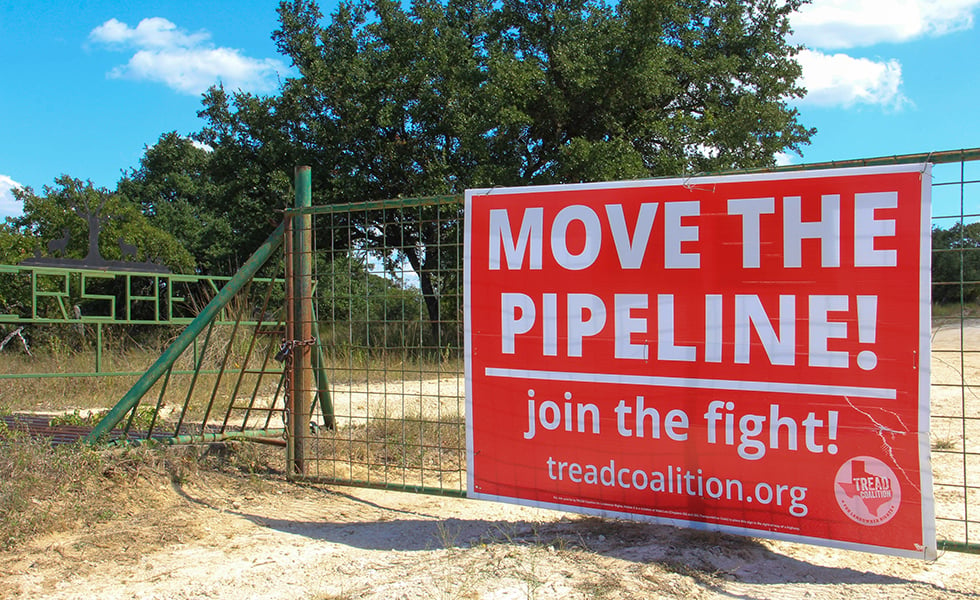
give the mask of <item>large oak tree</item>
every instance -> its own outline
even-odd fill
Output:
[[[815,131],[802,126],[790,101],[803,95],[795,47],[787,42],[790,15],[804,0],[507,0],[417,0],[408,5],[397,0],[358,0],[342,3],[328,20],[312,0],[288,0],[279,5],[280,28],[272,37],[296,69],[274,96],[262,97],[214,88],[206,94],[201,114],[207,123],[199,138],[215,149],[212,159],[226,182],[237,182],[230,204],[245,214],[268,214],[283,173],[300,163],[313,165],[316,204],[462,192],[466,187],[608,180],[771,166],[777,152],[800,149]],[[446,262],[456,260],[440,241],[454,231],[453,219],[428,220],[404,228],[374,222],[360,233],[374,243],[397,240],[420,279],[436,344],[442,342],[439,299],[451,285],[438,279]],[[236,221],[261,230],[264,220],[255,217]],[[245,231],[245,239],[261,237]]]

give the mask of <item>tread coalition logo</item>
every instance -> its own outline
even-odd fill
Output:
[[[898,479],[894,472],[887,464],[876,458],[865,456],[859,456],[850,459],[841,466],[835,477],[835,492],[838,503],[844,513],[852,520],[863,525],[874,526],[884,524],[893,518],[897,512],[901,503],[901,491]]]

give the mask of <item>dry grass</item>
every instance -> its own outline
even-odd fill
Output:
[[[56,410],[70,408],[86,409],[106,406],[108,399],[119,399],[135,382],[138,376],[101,376],[69,377],[64,375],[71,373],[95,373],[95,353],[80,352],[76,353],[37,353],[32,357],[22,354],[11,354],[4,356],[3,373],[11,375],[25,375],[25,377],[5,379],[0,387],[0,405],[13,410]],[[142,357],[132,356],[127,363],[115,365],[114,370],[125,372],[140,372],[153,363],[148,354]]]
[[[0,405],[13,410],[51,410],[107,408],[115,404],[159,357],[175,336],[160,332],[153,343],[141,344],[118,332],[104,341],[104,347],[98,355],[91,340],[71,346],[52,337],[45,344],[34,347],[32,356],[15,349],[3,351],[2,373],[7,376],[0,387]],[[234,371],[244,366],[254,370],[261,367],[264,357],[278,342],[276,336],[260,335],[248,356],[253,327],[240,326],[232,337],[234,328],[230,325],[218,325],[211,331],[210,338],[204,334],[177,358],[173,366],[174,374],[169,382],[167,396],[175,399],[171,403],[182,404],[193,379],[192,375],[178,373],[195,371],[198,365],[202,371],[195,381],[191,407],[202,397],[202,405],[211,393],[218,375],[206,372],[224,369]],[[225,373],[219,384],[219,393],[230,394],[237,377]],[[241,388],[251,390],[254,386],[255,376],[244,378]],[[262,391],[267,393],[275,388],[275,381],[265,385]],[[271,360],[266,367],[275,372],[278,364]],[[275,379],[267,375],[264,380]]]
[[[102,455],[87,448],[52,447],[43,440],[35,440],[17,432],[5,432],[0,442],[0,548],[10,548],[38,534],[67,527],[77,522],[88,523],[105,519],[112,515],[111,504],[99,502],[100,490],[96,483],[107,464]]]
[[[338,477],[371,482],[440,487],[455,489],[460,485],[465,473],[465,423],[461,416],[454,415],[438,420],[423,419],[416,416],[402,419],[382,418],[368,420],[332,431],[320,430],[314,440],[312,454],[315,458],[313,464],[313,476]]]
[[[217,472],[235,473],[244,476],[281,472],[281,453],[246,444],[234,444],[191,447],[148,446],[98,450],[84,445],[51,446],[46,440],[33,439],[20,432],[0,429],[0,550],[9,550],[42,535],[88,527],[97,523],[133,517],[134,511],[145,511],[150,515],[159,510],[160,490],[168,488],[170,484],[208,476]]]

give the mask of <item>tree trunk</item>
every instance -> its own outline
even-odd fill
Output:
[[[431,269],[426,268],[429,257],[427,253],[425,265],[416,249],[412,249],[405,252],[410,264],[415,272],[419,277],[421,289],[429,322],[428,333],[425,340],[426,345],[434,349],[438,352],[441,347],[441,332],[440,301],[432,282]]]

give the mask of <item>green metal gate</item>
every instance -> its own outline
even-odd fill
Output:
[[[315,402],[309,430],[296,435],[308,434],[303,477],[319,481],[454,495],[465,494],[465,436],[463,363],[462,244],[462,200],[456,196],[320,207],[286,213],[312,215],[315,238],[313,304],[316,312],[317,356],[329,385],[332,415],[323,415],[322,403]],[[332,428],[322,425],[332,420]]]
[[[310,207],[309,170],[298,171],[296,208],[286,210],[286,220],[239,274],[227,281],[195,318],[165,313],[174,300],[164,297],[179,281],[159,279],[152,286],[158,291],[129,294],[123,302],[139,307],[156,306],[158,325],[187,327],[137,380],[136,372],[112,373],[113,358],[100,356],[92,372],[28,373],[14,360],[0,361],[0,385],[21,384],[43,377],[64,377],[66,381],[95,380],[111,374],[133,385],[90,435],[90,440],[125,436],[190,441],[238,438],[286,441],[291,475],[306,480],[451,495],[466,494],[462,271],[463,221],[462,198],[453,196]],[[980,172],[980,149],[784,167],[780,170],[933,162],[933,310],[931,443],[937,523],[941,549],[980,552]],[[49,279],[32,293],[48,311],[0,316],[5,336],[19,326],[95,327],[95,322],[73,321],[59,303],[75,286],[74,275],[20,267],[2,267],[0,276],[29,279],[39,273]],[[149,430],[137,424],[141,408],[151,413]],[[105,303],[108,299],[89,293],[89,300]]]
[[[465,457],[462,304],[462,208],[459,196],[317,207],[286,212],[313,216],[317,320],[336,427],[311,429],[303,478],[326,482],[455,495],[465,494]],[[980,552],[980,356],[980,149],[784,167],[779,171],[905,163],[932,162],[934,296],[931,441],[938,534],[941,548]]]

